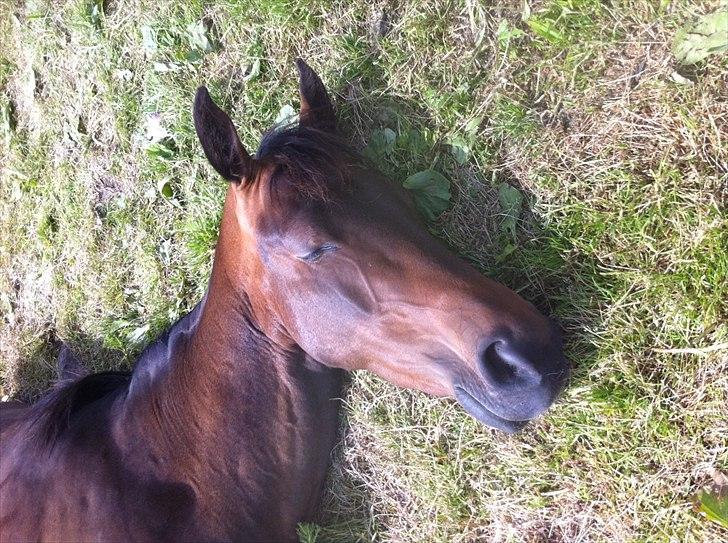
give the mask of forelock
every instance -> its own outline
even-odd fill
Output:
[[[345,186],[348,182],[350,169],[361,161],[355,151],[337,135],[310,127],[296,125],[271,131],[264,135],[254,159],[261,165],[272,168],[271,182],[275,184],[281,177],[285,177],[302,194],[308,197],[327,200],[333,187]]]

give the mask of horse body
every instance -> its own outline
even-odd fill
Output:
[[[311,517],[320,495],[336,433],[341,371],[315,362],[299,348],[282,348],[257,330],[246,311],[246,304],[226,287],[232,232],[224,219],[208,296],[141,355],[133,373],[127,377],[116,374],[91,376],[66,386],[76,387],[77,404],[97,389],[104,389],[103,379],[113,382],[97,400],[51,415],[59,420],[48,420],[45,411],[56,398],[32,407],[3,406],[0,440],[0,541],[295,541],[296,523]]]
[[[198,91],[194,108],[195,128],[212,167],[229,181],[208,292],[202,302],[143,352],[131,374],[111,373],[91,375],[65,383],[33,406],[0,405],[0,541],[296,541],[296,524],[311,518],[317,506],[335,439],[342,370],[367,369],[398,385],[440,396],[454,396],[471,415],[493,427],[512,433],[546,410],[563,386],[568,371],[557,329],[534,308],[507,288],[477,273],[429,235],[404,192],[355,161],[335,133],[335,117],[326,91],[317,75],[299,60],[301,101],[300,126],[266,135],[254,159],[244,149],[228,116],[214,104],[204,88]]]

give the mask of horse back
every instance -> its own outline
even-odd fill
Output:
[[[0,542],[47,541],[182,541],[187,531],[186,526],[194,499],[191,489],[184,485],[150,479],[128,469],[129,461],[114,440],[112,426],[124,389],[122,379],[105,378],[101,393],[96,383],[93,390],[84,389],[89,383],[71,383],[32,407],[10,402],[0,408]]]
[[[0,436],[2,436],[6,429],[8,429],[12,426],[25,420],[29,407],[24,403],[16,401],[9,401],[7,402],[0,402]]]

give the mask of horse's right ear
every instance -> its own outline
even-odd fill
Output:
[[[207,158],[211,164],[220,175],[229,181],[240,182],[247,178],[251,172],[252,160],[250,156],[244,148],[229,116],[214,103],[206,87],[200,87],[196,93],[193,110],[193,115],[196,132]]]
[[[331,132],[336,132],[336,119],[329,95],[319,76],[301,59],[297,57],[296,64],[299,74],[299,91],[301,103],[300,112],[300,125],[309,126]]]

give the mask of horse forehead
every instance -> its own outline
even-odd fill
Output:
[[[298,237],[311,237],[315,229],[315,225],[319,222],[313,210],[308,209],[290,197],[280,198],[273,196],[272,197],[256,202],[252,210],[248,210],[253,227],[258,237],[274,239],[294,235]]]
[[[244,219],[254,236],[275,237],[294,235],[301,240],[306,237],[315,238],[325,235],[334,238],[349,238],[348,233],[356,232],[355,239],[362,235],[368,237],[365,231],[381,240],[397,233],[402,227],[400,223],[406,219],[397,213],[402,202],[396,196],[392,187],[364,171],[357,171],[346,186],[331,186],[326,196],[308,193],[305,188],[306,179],[288,179],[286,173],[273,165],[266,165],[258,174],[248,190],[243,190],[243,206],[239,206],[237,212],[245,215]]]

